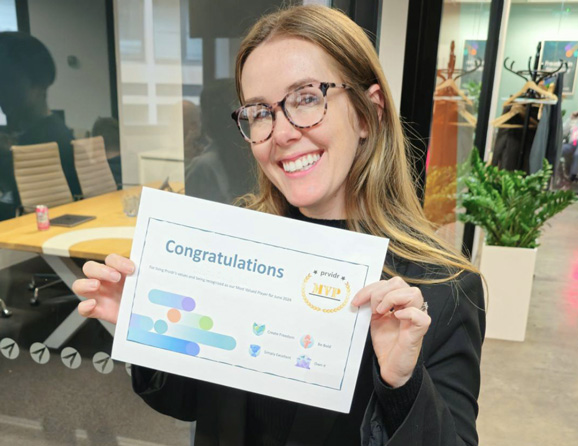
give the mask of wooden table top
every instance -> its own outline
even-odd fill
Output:
[[[37,229],[35,213],[0,222],[0,248],[71,257],[99,260],[104,260],[109,253],[117,253],[129,257],[131,249],[136,217],[128,217],[123,213],[122,204],[122,196],[127,193],[138,194],[143,187],[138,186],[128,189],[117,191],[59,206],[49,209],[49,215],[50,219],[66,214],[72,214],[96,216],[95,219],[71,228],[50,225],[50,229],[43,231]],[[177,185],[170,183],[174,190],[182,189],[182,184]],[[147,186],[158,187],[159,183]]]

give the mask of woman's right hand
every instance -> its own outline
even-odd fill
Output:
[[[132,274],[135,269],[134,263],[129,259],[116,254],[111,254],[107,256],[104,264],[93,261],[89,261],[83,265],[83,271],[87,278],[77,280],[73,283],[72,291],[76,294],[87,299],[81,302],[78,306],[79,313],[84,317],[95,318],[116,324],[118,315],[121,298],[126,276]]]

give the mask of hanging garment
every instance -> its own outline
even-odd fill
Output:
[[[426,170],[426,177],[424,209],[427,218],[433,223],[439,226],[456,221],[455,213],[456,201],[455,193],[457,188],[456,177],[457,146],[458,140],[458,101],[454,100],[439,99],[434,101],[434,107],[432,119],[432,128]],[[442,90],[437,94],[441,96],[455,96],[455,92]]]
[[[543,107],[542,116],[538,125],[531,149],[529,161],[529,169],[528,173],[533,174],[542,168],[542,162],[545,157],[549,139],[550,125],[551,123],[550,118],[552,105],[544,105]]]
[[[467,162],[474,147],[474,139],[476,127],[472,125],[466,125],[467,123],[466,119],[460,114],[458,124],[457,147],[457,153],[456,160],[457,166]],[[474,107],[466,107],[466,110],[471,112]]]
[[[554,172],[557,172],[562,149],[563,141],[562,105],[564,77],[564,73],[558,73],[554,93],[559,99],[557,103],[552,108],[550,116],[550,125],[548,143],[546,151],[546,157],[549,162],[553,166]]]
[[[457,140],[457,128],[455,124],[458,120],[458,101],[441,99],[435,101],[432,119],[432,129],[429,149],[428,152],[429,163],[428,168],[432,166],[451,166],[456,164]]]
[[[528,171],[528,165],[530,150],[535,136],[536,128],[528,127],[525,136],[523,127],[525,119],[523,115],[518,114],[508,121],[508,124],[519,125],[522,127],[512,128],[499,128],[496,136],[493,153],[492,161],[492,165],[508,170],[523,170]],[[538,108],[527,105],[530,109],[530,117],[537,120]],[[511,107],[504,107],[503,114],[507,113]],[[524,145],[522,148],[522,139],[524,139]],[[522,161],[520,164],[520,159],[523,152]]]

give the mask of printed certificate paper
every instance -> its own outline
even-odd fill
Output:
[[[371,313],[367,305],[360,310],[350,304],[357,290],[380,279],[388,243],[386,239],[265,214],[166,192],[143,188],[131,257],[137,266],[135,273],[126,279],[113,348],[113,359],[215,383],[345,413],[349,412],[369,325]]]

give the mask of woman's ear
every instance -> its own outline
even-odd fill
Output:
[[[379,84],[372,84],[367,91],[368,96],[372,102],[376,104],[379,118],[381,120],[384,111],[385,103],[385,98],[382,90]]]
[[[385,104],[385,98],[382,90],[379,84],[373,84],[367,89],[366,93],[369,98],[376,106],[379,120],[381,120],[383,115]],[[365,138],[368,136],[368,132],[367,125],[363,123],[360,137]]]

